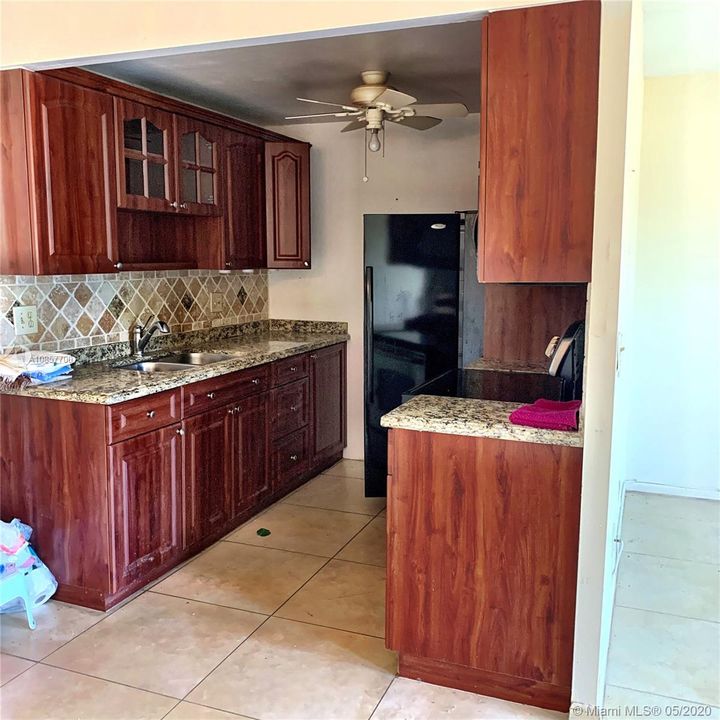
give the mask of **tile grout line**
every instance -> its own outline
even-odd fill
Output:
[[[720,625],[720,620],[708,620],[703,618],[699,618],[681,615],[660,610],[654,610],[646,608],[640,608],[619,603],[615,603],[616,608],[620,607],[625,609],[629,609],[661,615],[708,623],[712,625]]]
[[[637,688],[630,687],[613,683],[606,683],[606,689],[610,687],[616,687],[618,688],[646,694],[653,695],[671,700],[675,700],[682,703],[690,703],[700,705],[708,706],[708,707],[720,709],[720,705],[713,705],[712,703],[693,700],[682,698],[678,698],[674,696],[670,696],[659,693]]]
[[[635,555],[643,557],[650,557],[663,560],[669,560],[712,567],[720,569],[720,562],[714,562],[683,558],[673,557],[662,555],[658,555],[651,553],[645,553],[624,549],[622,555]]]
[[[277,502],[289,505],[296,507],[301,507],[326,511],[337,512],[347,514],[359,515],[373,519],[377,516],[376,514],[357,511],[345,510],[321,506],[301,504],[296,502],[292,502],[287,499],[282,499]],[[386,508],[382,508],[379,512],[381,512]]]
[[[389,691],[391,687],[398,678],[397,672],[384,691],[368,717],[368,720],[372,720],[372,718],[375,714],[378,708]]]

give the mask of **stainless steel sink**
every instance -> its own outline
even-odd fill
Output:
[[[159,360],[164,363],[176,363],[186,365],[200,366],[225,361],[231,359],[231,356],[223,354],[199,352],[181,352],[163,356]]]
[[[191,365],[173,362],[157,361],[148,361],[139,361],[124,365],[114,366],[118,369],[139,371],[144,373],[165,372],[169,372],[187,370]]]

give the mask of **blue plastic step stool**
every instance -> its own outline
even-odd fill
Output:
[[[3,578],[0,582],[0,607],[11,601],[19,598],[23,600],[25,611],[30,629],[34,630],[36,627],[36,622],[33,616],[32,609],[32,604],[27,590],[26,575],[24,572],[16,572]]]

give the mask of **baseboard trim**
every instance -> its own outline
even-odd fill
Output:
[[[399,652],[399,676],[444,686],[543,708],[567,713],[570,707],[570,688],[530,679],[517,677],[443,661],[415,656]]]
[[[625,481],[625,492],[640,492],[701,499],[713,500],[720,501],[720,490],[716,490],[699,488],[691,488],[631,480]]]

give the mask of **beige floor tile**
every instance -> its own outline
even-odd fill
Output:
[[[0,686],[6,683],[16,677],[29,668],[33,666],[34,662],[10,655],[4,654],[0,654]]]
[[[380,566],[386,566],[386,518],[379,517],[372,520],[338,555],[338,559],[346,560]]]
[[[385,569],[356,563],[332,560],[297,593],[277,611],[276,616],[384,638]]]
[[[393,682],[372,716],[372,720],[440,720],[446,718],[461,720],[517,720],[524,719],[560,720],[566,718],[566,714],[529,706],[413,680],[398,677]]]
[[[267,720],[366,720],[391,681],[396,667],[395,655],[385,649],[382,640],[340,631],[271,618],[189,695],[188,700]]]
[[[664,515],[689,520],[695,522],[711,522],[720,527],[720,502],[709,500],[641,492],[628,492],[625,501],[625,514],[630,515],[636,515],[643,514],[647,516]]]
[[[177,703],[174,699],[41,664],[37,664],[4,687],[2,691],[2,718],[16,720],[159,720]]]
[[[326,562],[325,558],[266,548],[262,548],[230,542],[221,542],[154,588],[153,591],[266,614],[271,614],[296,591]]]
[[[364,479],[364,462],[360,460],[343,459],[328,469],[323,474],[341,477],[349,477],[361,479]]]
[[[607,684],[625,687],[631,685],[637,690],[684,699],[694,702],[720,705],[720,686],[717,681],[720,652],[720,624],[631,608],[615,607],[607,677]]]
[[[720,621],[720,566],[683,560],[660,558],[648,555],[625,553],[621,558],[616,596],[616,605],[662,612],[716,622]]]
[[[620,713],[611,715],[624,720],[635,720],[640,717],[674,718],[681,717],[699,717],[720,720],[720,708],[688,702],[653,694],[615,686],[608,686],[606,690],[604,708],[610,710],[616,710]],[[686,715],[679,714],[680,709],[688,711]],[[710,707],[709,714],[705,714],[705,709]],[[645,708],[650,709],[645,713]]]
[[[264,616],[243,611],[147,592],[45,660],[49,664],[175,697],[181,698],[190,690],[262,623]]]
[[[385,498],[364,498],[364,481],[356,478],[340,477],[324,474],[315,478],[287,497],[283,502],[291,504],[372,515],[376,515],[385,505]]]
[[[165,716],[164,720],[252,720],[246,717],[200,705],[183,701],[178,704],[169,714]]]
[[[283,503],[280,503],[262,516],[248,523],[227,539],[231,541],[328,557],[334,556],[369,520],[366,515],[332,511]],[[270,535],[262,537],[257,534],[258,528],[265,528],[271,531]]]
[[[35,630],[30,630],[24,613],[0,614],[0,649],[5,652],[32,660],[40,660],[48,655],[90,627],[106,617],[105,613],[63,603],[52,600],[33,611],[37,626]]]
[[[718,526],[714,523],[690,519],[681,515],[653,514],[641,510],[636,513],[626,511],[623,522],[622,536],[625,552],[630,552],[691,561],[720,564],[720,544],[718,540]]]

